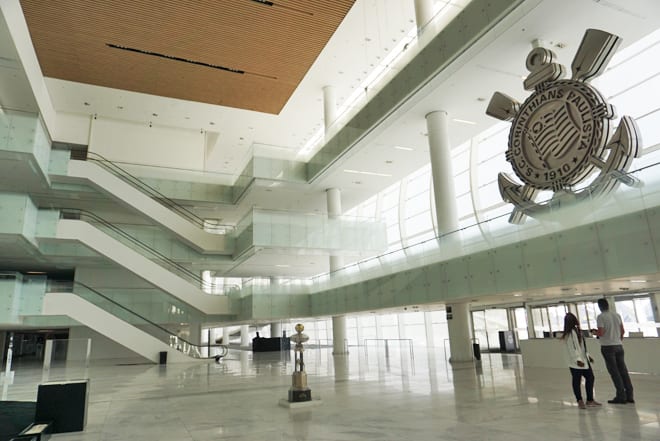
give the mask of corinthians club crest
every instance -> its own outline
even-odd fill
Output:
[[[486,112],[490,116],[506,121],[512,121],[506,156],[522,185],[503,172],[498,175],[498,182],[502,199],[516,206],[509,219],[510,223],[519,224],[524,222],[525,217],[540,214],[566,200],[573,201],[608,193],[621,183],[634,186],[635,180],[625,173],[641,150],[637,125],[630,116],[622,117],[615,133],[610,136],[610,122],[616,117],[615,110],[589,82],[604,71],[621,41],[619,37],[600,30],[588,29],[572,62],[572,79],[564,79],[565,67],[555,62],[557,56],[550,50],[539,47],[533,49],[527,57],[526,66],[530,73],[524,81],[524,89],[534,91],[522,104],[510,97],[498,92],[494,93]],[[541,190],[554,191],[553,199],[544,203],[535,202],[536,197]],[[593,178],[589,184],[578,190],[573,187],[589,178]]]

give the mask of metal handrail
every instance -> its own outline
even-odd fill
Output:
[[[203,230],[206,224],[203,218],[200,217],[180,204],[169,198],[151,186],[147,184],[140,179],[101,155],[95,152],[87,152],[87,159],[95,162],[114,175],[118,177],[160,203],[188,220],[199,228]]]

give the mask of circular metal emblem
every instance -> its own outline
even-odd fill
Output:
[[[589,29],[585,34],[571,65],[572,79],[562,80],[566,69],[555,61],[557,56],[550,50],[536,46],[527,56],[526,67],[530,72],[524,81],[524,88],[534,92],[521,104],[509,96],[496,92],[491,99],[486,114],[505,121],[512,121],[506,158],[522,185],[505,173],[498,174],[498,184],[503,200],[515,206],[509,219],[510,223],[522,223],[526,216],[537,216],[561,205],[608,193],[620,183],[628,185],[642,185],[637,179],[626,174],[634,158],[640,156],[641,150],[637,125],[630,116],[622,117],[614,134],[610,134],[610,122],[615,116],[615,110],[589,82],[604,71],[620,42],[620,37],[599,30]],[[553,191],[553,197],[537,203],[536,199],[543,190]],[[584,182],[582,188],[575,186]]]
[[[601,155],[609,125],[609,120],[603,111],[606,105],[599,93],[591,85],[571,80],[562,80],[554,83],[547,89],[532,94],[521,106],[513,122],[509,138],[507,157],[515,173],[523,182],[540,190],[553,190],[576,183],[592,172],[594,167],[589,161],[590,157]]]

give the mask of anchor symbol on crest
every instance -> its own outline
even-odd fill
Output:
[[[564,66],[555,62],[557,56],[549,49],[536,47],[527,55],[526,66],[530,73],[524,81],[524,89],[534,91],[522,104],[502,93],[495,92],[486,110],[487,114],[504,121],[512,121],[505,159],[511,163],[514,173],[522,181],[522,185],[505,173],[498,173],[499,190],[504,201],[514,205],[514,209],[509,219],[510,223],[521,224],[527,216],[537,216],[568,201],[577,201],[609,193],[621,183],[631,186],[642,185],[639,181],[627,174],[634,158],[639,157],[641,152],[641,142],[638,128],[633,118],[623,115],[615,132],[610,137],[610,123],[617,116],[614,107],[607,102],[598,90],[589,83],[603,73],[621,41],[619,37],[601,30],[587,29],[571,65],[572,79],[562,79],[566,73]],[[535,202],[535,198],[544,190],[554,191],[552,199],[542,203]],[[591,178],[591,183],[576,190],[575,186]]]

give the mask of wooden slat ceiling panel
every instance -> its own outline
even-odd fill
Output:
[[[20,0],[44,76],[78,82],[169,97],[278,114],[353,4],[355,0],[277,0],[272,7],[250,0],[47,0]],[[240,74],[212,67],[217,66],[245,72]]]

